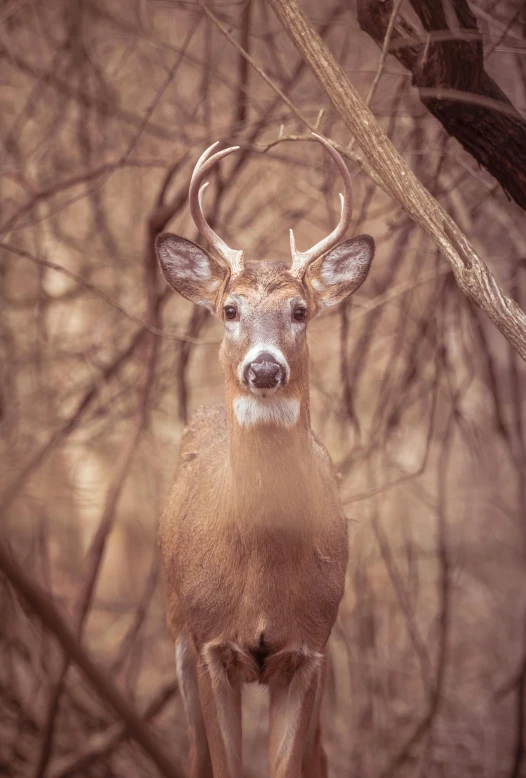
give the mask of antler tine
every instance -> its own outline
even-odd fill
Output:
[[[311,134],[325,147],[338,167],[342,176],[344,185],[344,195],[340,194],[341,206],[341,213],[340,220],[336,228],[326,237],[305,252],[300,252],[296,249],[293,229],[290,230],[290,239],[292,259],[291,274],[298,278],[302,278],[308,266],[315,260],[331,249],[341,240],[349,226],[352,216],[352,184],[350,174],[342,157],[326,139],[315,133]]]
[[[195,223],[199,231],[207,240],[220,257],[225,261],[233,274],[237,274],[243,271],[243,251],[230,248],[215,232],[207,222],[204,216],[202,205],[204,191],[208,185],[208,181],[202,184],[204,178],[215,164],[221,159],[240,147],[234,146],[218,152],[212,155],[213,149],[218,145],[219,140],[203,152],[195,166],[190,183],[189,196],[190,210]]]

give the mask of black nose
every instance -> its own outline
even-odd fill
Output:
[[[280,379],[280,375],[281,369],[280,365],[276,363],[275,358],[270,353],[262,352],[256,358],[248,367],[248,373],[247,378],[251,385],[257,388],[272,388],[276,387]]]

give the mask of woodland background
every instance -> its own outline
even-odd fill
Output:
[[[337,222],[340,179],[324,151],[307,139],[307,128],[217,26],[215,17],[310,123],[349,152],[355,195],[353,231],[373,234],[378,249],[368,281],[351,300],[312,323],[310,334],[313,427],[329,449],[341,476],[341,496],[352,528],[348,587],[334,634],[324,716],[328,754],[333,778],[396,776],[525,776],[526,620],[525,366],[510,344],[457,287],[450,267],[407,213],[364,172],[357,146],[264,0],[214,3],[208,15],[201,3],[146,0],[6,0],[0,8],[0,370],[1,534],[27,577],[46,594],[37,609],[0,573],[0,776],[150,776],[163,774],[107,703],[103,683],[93,683],[70,662],[40,618],[50,602],[78,639],[76,645],[96,660],[167,752],[175,771],[186,767],[186,735],[164,610],[156,534],[183,426],[196,405],[221,402],[223,390],[217,355],[222,325],[166,288],[153,254],[153,239],[164,228],[199,241],[187,207],[188,182],[196,158],[215,140],[242,146],[212,177],[206,201],[208,217],[229,244],[246,250],[248,258],[289,257],[288,229],[293,226],[300,250],[315,242]],[[411,169],[464,231],[507,293],[526,306],[526,5],[518,0],[397,0],[302,0],[303,9]],[[265,693],[249,688],[244,726],[246,776],[267,774]]]

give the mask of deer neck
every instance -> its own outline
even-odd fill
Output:
[[[305,516],[309,500],[308,481],[312,479],[313,455],[307,388],[301,395],[290,394],[279,397],[280,392],[268,399],[272,402],[262,407],[250,403],[250,397],[233,394],[228,397],[228,466],[230,486],[234,499],[237,515],[265,521],[298,515]]]

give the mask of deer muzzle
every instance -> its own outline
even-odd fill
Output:
[[[284,384],[286,376],[285,368],[277,362],[275,356],[267,352],[262,352],[246,365],[244,378],[246,384],[250,387],[257,389],[275,389]]]

